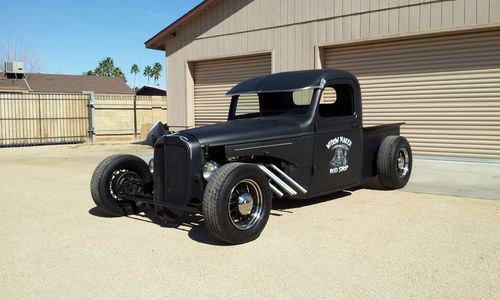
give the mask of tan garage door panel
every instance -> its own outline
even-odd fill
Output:
[[[195,118],[195,125],[198,126],[222,122],[226,121],[230,102],[230,97],[225,96],[225,93],[236,84],[246,79],[257,76],[271,74],[271,54],[263,54],[254,56],[206,61],[198,62],[194,63],[194,96]]]
[[[500,159],[500,37],[500,30],[487,32],[461,34],[351,46],[347,46],[325,49],[325,64],[327,68],[340,68],[349,70],[358,76],[362,87],[363,104],[365,125],[376,125],[391,122],[408,122],[402,129],[402,134],[408,137],[416,154],[426,155],[493,158]]]

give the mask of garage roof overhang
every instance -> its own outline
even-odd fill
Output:
[[[145,48],[165,51],[165,42],[166,38],[176,34],[174,33],[193,18],[198,15],[205,10],[212,4],[219,0],[205,0],[168,26],[151,38],[145,42]]]

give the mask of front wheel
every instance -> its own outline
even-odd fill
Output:
[[[232,244],[239,244],[248,242],[257,238],[264,228],[270,215],[272,194],[266,177],[259,168],[252,164],[240,163],[229,163],[220,168],[209,181],[205,190],[203,202],[203,214],[208,231],[215,237],[220,240]]]
[[[147,164],[141,158],[131,155],[113,155],[103,160],[96,168],[92,176],[90,187],[92,197],[97,207],[106,212],[114,216],[122,216],[137,213],[142,209],[143,205],[134,201],[128,201],[120,198],[119,194],[125,190],[129,192],[131,191],[138,194],[143,193],[143,186],[137,183],[138,181],[149,182],[153,181],[152,175]]]

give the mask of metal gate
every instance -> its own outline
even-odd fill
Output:
[[[91,96],[82,94],[33,94],[0,94],[0,147],[40,145],[60,144],[81,143],[89,140],[92,135],[91,122],[89,115]]]

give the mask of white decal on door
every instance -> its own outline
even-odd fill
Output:
[[[329,174],[336,174],[341,173],[347,171],[349,167],[348,162],[348,154],[350,149],[352,145],[352,141],[346,137],[340,136],[330,140],[326,145],[326,148],[332,152],[332,158],[329,163],[330,165]]]

